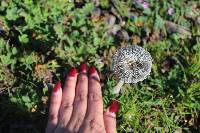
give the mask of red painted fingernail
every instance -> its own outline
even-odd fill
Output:
[[[87,69],[87,67],[86,63],[82,63],[80,66],[80,70],[82,73],[86,73]]]
[[[70,77],[76,77],[77,71],[75,67],[74,67],[70,69],[68,75]]]
[[[96,68],[93,66],[91,66],[89,70],[89,74],[92,75],[90,74],[96,73]]]
[[[61,88],[61,82],[59,80],[54,87],[53,91],[54,93],[58,92]]]
[[[117,113],[119,109],[119,102],[115,100],[113,101],[112,102],[109,108],[109,112],[113,113]]]

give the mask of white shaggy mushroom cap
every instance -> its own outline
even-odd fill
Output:
[[[140,81],[143,81],[149,75],[150,75],[152,63],[152,58],[149,52],[147,51],[143,48],[139,46],[135,45],[130,45],[119,49],[114,55],[112,59],[112,68],[115,73],[119,76],[120,80],[124,81],[126,83],[136,83]]]

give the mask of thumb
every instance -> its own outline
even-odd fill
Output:
[[[119,103],[116,101],[112,101],[111,105],[110,105],[104,114],[104,121],[105,125],[106,133],[117,133],[116,126],[116,113],[118,112],[119,108]]]

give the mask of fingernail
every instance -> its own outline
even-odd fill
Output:
[[[56,93],[61,89],[61,82],[59,80],[54,87],[53,92]]]
[[[93,66],[91,66],[89,70],[89,73],[90,75],[96,73],[96,68]]]
[[[115,100],[113,101],[112,102],[109,108],[109,112],[117,114],[116,113],[118,112],[119,108],[119,102]]]
[[[70,69],[68,75],[70,77],[76,77],[77,71],[75,67],[74,67]]]
[[[86,73],[87,69],[87,67],[86,63],[82,63],[80,66],[80,69],[81,73]]]

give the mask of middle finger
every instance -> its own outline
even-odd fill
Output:
[[[104,123],[103,118],[103,106],[102,95],[100,83],[100,79],[98,74],[94,66],[92,66],[89,71],[88,88],[88,105],[85,119],[84,120],[83,126],[81,128],[83,132],[88,132],[93,133],[99,132],[104,133],[105,131]]]

